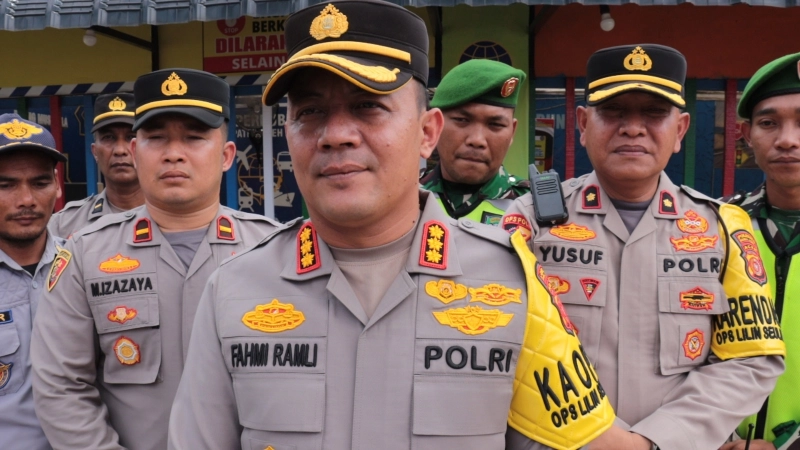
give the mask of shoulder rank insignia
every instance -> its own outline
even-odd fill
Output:
[[[705,345],[704,334],[701,330],[695,328],[695,330],[688,332],[685,337],[683,344],[684,353],[687,358],[694,360],[701,355],[704,345]]]
[[[139,345],[129,338],[122,336],[114,343],[113,349],[119,362],[124,365],[133,365],[139,363],[141,359]]]
[[[497,327],[505,327],[513,319],[514,313],[504,313],[499,310],[485,310],[479,306],[467,306],[465,307],[433,312],[434,317],[440,324],[450,326],[467,335],[479,335]]]
[[[318,241],[316,232],[311,222],[306,222],[301,228],[297,236],[297,274],[303,274],[315,270],[321,266],[321,260],[319,254]]]
[[[582,205],[583,209],[601,209],[602,206],[600,197],[599,188],[597,185],[590,185],[583,189],[582,196]]]
[[[592,239],[596,237],[595,232],[585,226],[581,226],[574,223],[564,225],[560,225],[550,228],[550,233],[553,235],[562,239],[573,241],[584,241]]]
[[[513,94],[517,87],[519,83],[519,79],[516,77],[512,77],[505,81],[502,86],[500,92],[501,97],[506,98]]]
[[[181,79],[177,73],[174,72],[162,83],[161,90],[165,96],[182,95],[186,94],[188,88],[185,82]]]
[[[123,324],[128,321],[131,320],[137,316],[137,310],[126,306],[118,306],[111,311],[107,315],[108,320],[121,324]]]
[[[422,238],[419,264],[423,266],[444,270],[447,266],[448,248],[448,230],[442,223],[432,220],[424,224],[424,230]]]
[[[551,292],[553,295],[557,295],[569,292],[571,286],[569,282],[566,280],[554,275],[548,275],[546,278]]]
[[[719,236],[689,235],[680,237],[681,238],[670,237],[670,241],[675,249],[677,251],[698,252],[715,246]]]
[[[686,291],[680,292],[680,303],[682,309],[701,310],[711,310],[714,302],[714,294],[698,286],[690,290]]]
[[[271,303],[258,305],[253,310],[244,314],[242,321],[247,327],[251,329],[268,333],[275,333],[293,329],[297,327],[305,321],[303,312],[293,310],[295,305],[280,303],[277,299],[273,299]]]
[[[745,261],[745,270],[748,277],[753,281],[763,286],[767,283],[767,277],[760,254],[757,243],[751,234],[747,231],[743,230],[739,230],[730,235],[741,251],[740,256]]]
[[[627,55],[623,62],[624,67],[628,70],[632,71],[636,70],[647,71],[652,68],[652,60],[640,46],[638,46],[628,55]]]
[[[512,302],[517,303],[522,303],[520,297],[522,290],[509,288],[500,284],[492,283],[479,288],[469,288],[469,292],[471,296],[470,302],[481,302],[491,306],[501,306]]]
[[[28,138],[35,134],[39,134],[43,132],[43,128],[37,127],[20,121],[14,118],[11,122],[0,124],[0,133],[9,139],[19,140]]]
[[[0,311],[0,325],[5,324],[12,323],[13,321],[12,310],[6,310],[4,311]]]
[[[152,236],[151,223],[149,219],[145,218],[140,218],[136,223],[134,227],[134,232],[133,243],[139,243],[148,242],[152,240]]]
[[[700,234],[706,232],[708,229],[708,221],[693,210],[688,210],[685,214],[684,218],[677,220],[677,226],[682,232],[690,234]]]
[[[659,207],[659,213],[664,214],[676,215],[677,213],[675,204],[675,200],[672,194],[665,190],[660,192]]]
[[[513,234],[518,229],[527,242],[530,240],[532,234],[531,227],[527,219],[523,215],[514,213],[504,216],[502,220],[501,227],[510,234]]]
[[[331,4],[328,4],[312,22],[309,31],[310,35],[317,40],[321,40],[329,37],[334,38],[338,38],[348,30],[349,25],[347,17]]]
[[[98,198],[93,206],[92,210],[92,214],[95,214],[100,213],[103,211],[104,203],[104,199],[102,198]]]
[[[61,275],[68,265],[72,256],[71,252],[61,247],[57,247],[58,252],[53,262],[49,273],[47,285],[48,292],[51,291],[58,281]]]
[[[582,287],[584,293],[587,299],[587,301],[591,301],[593,296],[599,287],[600,285],[600,281],[596,279],[592,278],[582,278],[579,280]]]
[[[99,265],[99,270],[106,273],[121,273],[133,271],[141,265],[139,261],[117,253],[116,255],[103,262]]]
[[[235,236],[233,224],[229,218],[225,216],[219,216],[217,220],[217,238],[224,240],[235,240]]]
[[[4,388],[8,382],[10,378],[11,372],[12,366],[13,368],[13,363],[6,364],[0,361],[0,389]]]
[[[428,281],[425,286],[425,292],[430,296],[446,304],[465,298],[467,295],[467,290],[466,286],[462,284],[458,284],[451,280],[440,280],[438,281]]]

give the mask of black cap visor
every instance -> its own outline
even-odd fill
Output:
[[[628,80],[620,82],[604,84],[589,92],[586,98],[587,105],[592,106],[602,103],[618,95],[629,92],[636,91],[643,92],[659,96],[665,98],[677,107],[682,109],[686,107],[686,103],[679,91],[666,86],[660,83],[655,83],[639,80]]]
[[[218,128],[224,124],[226,118],[223,113],[210,110],[202,107],[190,106],[168,106],[149,109],[137,116],[132,128],[135,131],[142,127],[147,121],[161,115],[169,113],[186,115],[194,118],[211,128]]]
[[[287,93],[294,77],[298,73],[295,69],[316,67],[332,72],[364,90],[381,95],[389,94],[401,88],[413,77],[412,73],[387,64],[384,65],[374,60],[350,56],[321,53],[319,54],[310,54],[292,58],[277,70],[270,79],[265,89],[262,100],[267,105],[274,105]]]
[[[100,120],[95,119],[95,121],[91,130],[92,133],[96,132],[102,128],[109,125],[116,124],[124,124],[128,125],[133,126],[134,122],[134,113],[124,115],[120,114],[116,114],[103,117],[98,116]]]
[[[44,145],[32,142],[19,142],[17,143],[11,143],[0,147],[0,154],[7,152],[15,151],[19,150],[36,151],[46,156],[51,158],[57,162],[66,162],[67,160],[65,155],[57,150]]]

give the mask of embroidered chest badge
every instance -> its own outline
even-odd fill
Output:
[[[694,360],[702,354],[702,350],[705,345],[704,333],[700,329],[696,329],[687,333],[682,345],[686,357]]]
[[[710,248],[714,248],[718,240],[718,236],[689,235],[680,237],[681,238],[670,237],[670,241],[675,249],[677,251],[698,252]]]
[[[306,222],[301,228],[297,236],[297,274],[303,274],[315,270],[321,266],[321,261],[319,255],[318,241],[316,232],[311,222]]]
[[[767,276],[764,267],[760,254],[757,243],[752,234],[744,230],[739,230],[730,235],[741,251],[740,256],[745,261],[745,272],[750,279],[762,286],[766,284],[767,280]]]
[[[273,299],[271,303],[258,305],[251,311],[244,314],[242,321],[247,327],[251,329],[268,333],[276,333],[296,328],[304,322],[305,318],[302,312],[294,310],[294,305],[287,303],[285,304],[278,301],[278,299]]]
[[[527,242],[529,241],[532,235],[531,227],[527,219],[522,214],[510,214],[503,217],[501,227],[510,234],[513,234],[518,229]]]
[[[565,240],[574,241],[584,241],[592,239],[596,237],[596,233],[587,227],[575,224],[575,223],[565,224],[550,228],[550,233],[555,236]]]
[[[58,252],[52,264],[49,274],[47,284],[48,292],[52,290],[59,280],[61,275],[68,265],[72,256],[71,252],[61,247],[57,247]]]
[[[680,292],[680,303],[682,309],[701,310],[711,310],[714,302],[714,294],[698,286],[687,291]]]
[[[465,298],[467,295],[467,287],[462,284],[458,284],[450,280],[440,280],[436,281],[428,281],[425,286],[425,290],[428,295],[446,304]]]
[[[448,246],[448,229],[441,223],[433,220],[425,223],[422,238],[419,265],[443,270],[447,268]]]
[[[13,368],[13,363],[6,364],[0,361],[0,389],[6,386],[10,378],[11,372],[12,366]]]
[[[107,319],[111,321],[116,323],[123,324],[128,321],[131,320],[137,316],[137,310],[126,306],[117,306],[111,311],[107,315]]]
[[[499,310],[485,310],[479,306],[467,306],[463,308],[457,308],[444,311],[437,311],[433,312],[434,317],[440,324],[450,326],[467,335],[478,335],[483,334],[494,328],[507,326],[512,319],[514,315],[513,313],[504,313]]]
[[[106,273],[121,273],[133,271],[141,265],[139,261],[117,253],[116,255],[99,264],[99,270]]]
[[[563,294],[569,292],[571,286],[568,281],[557,276],[549,275],[545,278],[552,294],[555,295]]]
[[[470,302],[481,302],[491,306],[501,306],[512,302],[517,303],[522,303],[520,297],[522,290],[509,288],[500,284],[492,283],[479,288],[469,288],[469,292],[471,296]]]
[[[599,287],[600,285],[600,281],[596,279],[592,278],[582,278],[579,280],[584,293],[588,301],[591,301],[593,296]]]
[[[113,347],[116,356],[119,362],[124,365],[133,365],[141,362],[139,345],[129,338],[123,336],[117,339]]]
[[[693,210],[688,210],[683,218],[676,221],[678,227],[683,233],[692,234],[700,234],[705,233],[708,229],[708,221]]]

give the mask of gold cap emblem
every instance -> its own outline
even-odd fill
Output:
[[[479,306],[468,306],[464,308],[457,308],[444,311],[434,311],[433,314],[437,321],[443,325],[448,325],[467,335],[479,335],[497,327],[505,327],[513,319],[514,313],[504,313],[499,310],[485,310]]]
[[[521,303],[520,295],[521,293],[521,289],[512,289],[502,285],[494,283],[478,288],[469,288],[469,292],[472,296],[469,302],[481,302],[493,306],[499,306],[507,304],[511,302]]]
[[[112,111],[120,111],[125,110],[126,106],[127,106],[125,102],[119,97],[115,97],[110,103],[109,101],[109,109]]]
[[[275,333],[293,329],[297,327],[304,322],[305,318],[302,312],[294,310],[294,305],[280,303],[276,298],[271,303],[267,304],[257,305],[254,310],[244,314],[242,321],[249,328],[260,331],[270,333]]]
[[[310,27],[310,35],[317,40],[321,40],[327,37],[338,38],[348,30],[348,22],[347,17],[331,4],[329,4],[321,11],[320,15],[313,20]]]
[[[446,304],[466,297],[467,293],[467,289],[465,285],[456,283],[450,280],[441,280],[437,281],[430,281],[426,283],[425,288],[426,293]]]
[[[28,138],[33,135],[42,133],[44,129],[14,119],[12,122],[8,122],[0,125],[0,134],[4,135],[6,138],[11,139],[19,140]]]
[[[513,94],[517,87],[519,83],[519,79],[516,77],[512,77],[505,81],[502,85],[500,95],[504,98],[508,97]]]
[[[162,84],[162,92],[165,96],[182,95],[186,94],[187,90],[187,86],[185,82],[177,75],[174,71]]]
[[[652,68],[652,60],[639,45],[624,59],[624,67],[629,70],[633,71],[636,70],[647,71]]]

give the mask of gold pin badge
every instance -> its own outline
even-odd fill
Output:
[[[321,11],[320,15],[313,20],[310,27],[310,35],[317,40],[321,40],[329,37],[334,38],[338,38],[348,30],[349,25],[347,17],[331,4],[329,4]]]
[[[469,288],[469,292],[471,296],[470,302],[481,302],[493,306],[501,306],[512,302],[517,303],[521,303],[520,294],[521,296],[521,289],[512,289],[500,284],[492,283],[479,288]]]
[[[624,59],[624,67],[629,70],[633,71],[636,70],[647,71],[652,68],[652,60],[640,46],[638,46]]]
[[[467,294],[467,289],[465,285],[456,283],[450,280],[441,280],[437,281],[430,281],[426,283],[425,288],[426,293],[446,304],[448,304],[454,301],[465,298]]]
[[[179,77],[177,73],[173,72],[162,84],[162,92],[165,96],[182,95],[186,94],[188,88],[185,82]]]
[[[516,77],[512,77],[505,81],[501,88],[500,95],[505,98],[513,94],[516,89],[519,83],[519,79]]]
[[[42,133],[44,129],[14,119],[12,122],[8,122],[0,125],[0,133],[7,137],[5,138],[19,140],[28,138],[33,135]]]
[[[120,111],[125,110],[126,106],[127,106],[125,102],[119,97],[115,97],[110,103],[109,101],[109,109],[112,111]]]
[[[512,319],[514,315],[513,313],[504,313],[500,310],[485,310],[479,306],[468,306],[464,308],[457,308],[444,311],[433,311],[434,318],[441,324],[450,326],[467,335],[478,335],[483,334],[494,328],[507,326]]]

